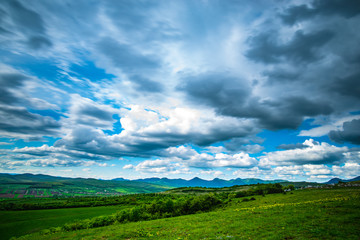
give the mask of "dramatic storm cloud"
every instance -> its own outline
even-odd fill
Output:
[[[0,2],[0,172],[57,172],[59,176],[66,171],[72,175],[110,179],[115,177],[136,178],[159,176],[190,178],[197,176],[208,179],[219,177],[228,179],[236,177],[276,178],[322,181],[335,177],[348,178],[360,175],[360,88],[360,35],[358,28],[360,21],[360,3],[355,1],[321,0],[295,1],[187,1],[134,1],[126,0],[82,1],[45,1],[4,0]]]

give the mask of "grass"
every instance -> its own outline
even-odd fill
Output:
[[[342,188],[342,189],[302,190],[296,191],[292,194],[275,194],[263,196],[256,196],[254,201],[245,201],[241,198],[234,200],[223,209],[211,212],[157,220],[113,225],[112,226],[68,232],[62,232],[50,235],[32,234],[19,239],[100,239],[359,239],[360,233],[360,188]]]
[[[108,206],[104,207],[91,207],[81,208],[61,209],[39,210],[15,211],[0,211],[0,239],[8,239],[13,236],[19,236],[27,234],[36,232],[47,228],[61,226],[66,223],[71,222],[77,220],[86,219],[101,215],[109,215],[128,206]]]

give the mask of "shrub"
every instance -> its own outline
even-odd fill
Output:
[[[121,223],[128,221],[130,217],[129,216],[129,212],[123,210],[119,212],[117,212],[114,216],[116,221],[117,221]]]
[[[90,220],[88,224],[85,224],[89,226],[87,227],[90,228],[106,226],[113,224],[115,222],[115,218],[112,216],[101,216],[94,218]]]
[[[244,197],[248,194],[247,193],[246,191],[239,191],[241,192],[236,192],[235,197],[238,198]]]

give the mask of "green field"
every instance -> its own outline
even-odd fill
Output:
[[[53,227],[60,226],[72,221],[90,218],[101,215],[109,215],[127,206],[107,206],[105,207],[93,207],[81,208],[61,209],[39,210],[15,211],[0,211],[0,239],[8,239],[13,236],[19,236],[39,231],[43,229]]]
[[[37,233],[19,238],[22,239],[150,239],[359,239],[360,233],[360,188],[340,188],[336,189],[320,189],[298,190],[285,194],[273,194],[262,196],[255,196],[256,200],[244,202],[244,198],[234,198],[222,207],[210,212],[189,215],[148,221],[144,221],[110,225],[110,226],[66,232],[63,231],[48,235]]]

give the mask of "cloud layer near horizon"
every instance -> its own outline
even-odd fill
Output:
[[[70,168],[73,176],[82,175],[106,178],[126,176],[137,177],[152,175],[182,177],[200,176],[210,178],[216,175],[226,178],[247,176],[263,178],[284,177],[291,179],[322,179],[333,176],[350,177],[359,175],[360,103],[360,54],[358,26],[360,22],[360,4],[356,1],[316,0],[299,3],[295,1],[113,1],[95,1],[92,5],[85,1],[37,1],[5,0],[0,3],[0,36],[2,61],[0,65],[0,146],[2,150],[0,157],[2,171],[23,172],[45,172],[50,169],[55,174]],[[90,167],[91,171],[79,171],[82,166]]]

